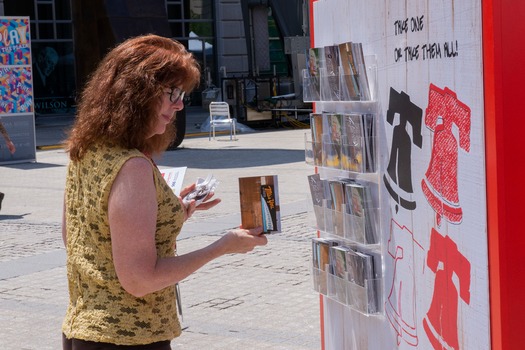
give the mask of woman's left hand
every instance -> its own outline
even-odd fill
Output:
[[[215,206],[221,202],[221,198],[216,198],[212,200],[209,200],[214,196],[214,192],[210,192],[199,205],[196,205],[196,201],[194,199],[189,202],[185,207],[186,211],[185,212],[185,221],[191,217],[196,210],[207,210]],[[186,187],[181,190],[179,198],[182,204],[182,199],[195,189],[196,184],[194,183]]]

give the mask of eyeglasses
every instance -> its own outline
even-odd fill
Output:
[[[169,96],[170,102],[174,104],[184,99],[185,91],[175,87],[170,90],[172,91],[166,92]]]

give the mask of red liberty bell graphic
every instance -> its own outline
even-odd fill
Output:
[[[423,320],[423,327],[434,349],[460,349],[460,344],[458,340],[458,312],[460,300],[464,301],[469,306],[470,302],[471,264],[459,250],[456,243],[448,236],[443,236],[432,227],[430,248],[427,254],[427,265],[435,274],[434,290],[431,304],[426,316]]]
[[[429,166],[421,183],[423,192],[429,203],[436,213],[437,224],[441,225],[441,218],[445,217],[449,222],[456,224],[462,221],[462,211],[459,201],[457,177],[458,167],[458,142],[453,133],[453,125],[457,126],[459,135],[459,147],[467,152],[470,152],[470,145],[471,111],[469,107],[457,99],[456,93],[447,88],[441,89],[431,84],[429,90],[429,100],[425,118],[425,125],[434,133],[431,157]]]

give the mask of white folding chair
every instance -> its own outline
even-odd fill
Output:
[[[236,140],[236,123],[235,118],[231,118],[229,106],[228,102],[211,102],[209,106],[210,118],[210,124],[209,139],[210,141],[213,135],[213,139],[215,139],[216,134],[215,130],[217,126],[221,126],[226,125],[229,127],[230,135],[230,141]]]

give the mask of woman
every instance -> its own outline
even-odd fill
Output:
[[[88,83],[81,97],[77,118],[66,143],[70,158],[66,182],[63,227],[63,237],[67,252],[67,267],[70,301],[62,329],[64,349],[119,349],[127,347],[145,349],[171,349],[169,341],[180,334],[181,328],[177,316],[174,285],[212,260],[225,254],[250,252],[256,246],[268,243],[260,228],[251,230],[236,229],[231,231],[207,247],[175,257],[175,241],[184,221],[196,210],[210,209],[221,200],[209,198],[197,207],[194,200],[184,207],[181,199],[175,196],[163,179],[151,157],[165,150],[173,138],[173,119],[183,107],[184,92],[192,90],[198,83],[200,76],[198,64],[180,43],[153,34],[130,39],[113,49],[102,61]],[[182,197],[195,188],[193,184],[180,192]]]

